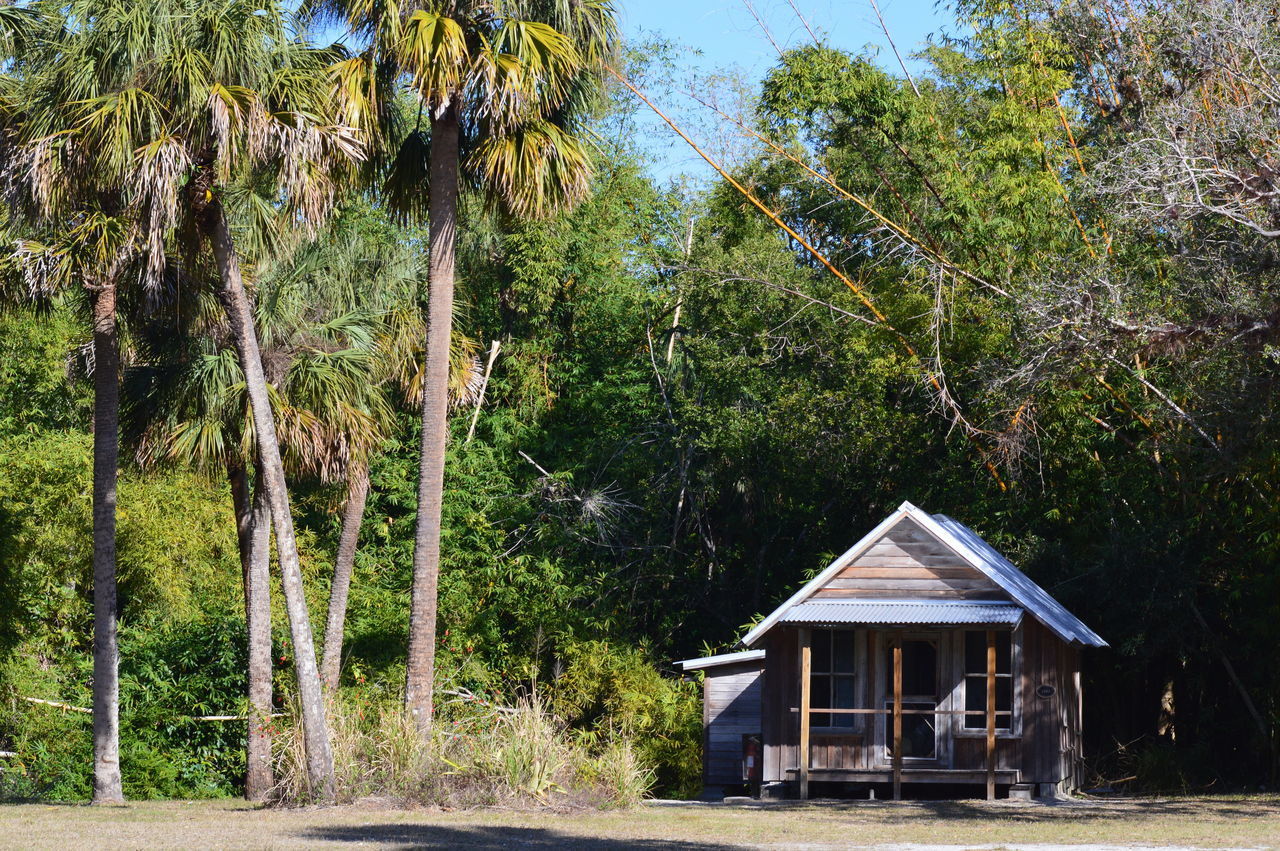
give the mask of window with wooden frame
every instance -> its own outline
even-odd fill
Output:
[[[966,713],[979,712],[983,714],[964,714],[961,727],[963,731],[975,733],[985,730],[987,703],[987,630],[964,630],[963,660],[964,709]],[[1011,630],[998,630],[994,632],[995,642],[996,671],[995,678],[996,713],[995,718],[997,731],[1008,733],[1012,731],[1014,709],[1013,638]]]
[[[851,629],[810,629],[811,660],[810,669],[810,707],[816,710],[835,708],[850,709],[857,707],[858,689],[857,677],[859,644],[856,631]],[[860,716],[856,714],[813,711],[810,716],[810,726],[842,730],[853,730],[861,727]]]

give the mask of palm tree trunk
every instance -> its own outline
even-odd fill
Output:
[[[355,461],[349,469],[346,502],[343,509],[342,526],[335,562],[330,597],[321,668],[323,684],[332,696],[338,687],[346,612],[353,567],[369,488],[369,471],[367,461]]]
[[[212,246],[222,285],[220,294],[237,348],[252,412],[261,473],[260,487],[265,487],[274,528],[286,609],[289,619],[311,795],[320,802],[333,802],[336,794],[333,761],[318,670],[285,477],[249,299],[245,291],[234,246],[221,204],[214,198],[203,209],[202,224]]]
[[[94,630],[93,703],[94,757],[93,800],[95,804],[123,803],[124,799],[119,760],[117,595],[116,578],[116,514],[119,438],[120,351],[116,317],[116,286],[111,282],[102,286],[93,296],[94,411],[93,504]]]
[[[269,572],[270,511],[264,487],[257,487],[251,497],[247,473],[242,461],[228,461],[228,474],[236,513],[238,540],[243,571],[248,653],[248,689],[249,710],[247,724],[245,799],[251,801],[267,801],[274,786],[271,753],[270,719],[272,708],[272,673]]]
[[[405,700],[408,711],[424,735],[432,723],[442,501],[447,433],[449,358],[454,281],[459,169],[459,122],[456,102],[431,120],[429,220],[429,257],[426,355],[423,390],[419,480]]]

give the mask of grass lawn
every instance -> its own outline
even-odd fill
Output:
[[[397,810],[369,803],[322,809],[261,809],[236,801],[145,802],[110,808],[70,805],[22,804],[0,806],[0,846],[30,848],[128,847],[133,848],[270,848],[285,847],[406,848],[688,848],[711,849],[750,846],[813,848],[861,846],[942,846],[1003,848],[1070,845],[1280,848],[1280,796],[1223,797],[1081,801],[1048,805],[1004,801],[900,802],[845,801],[733,805],[653,803],[625,811],[554,812],[491,809],[447,812],[435,809]]]

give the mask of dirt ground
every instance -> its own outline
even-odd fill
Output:
[[[839,801],[792,803],[710,804],[654,802],[626,811],[557,812],[490,809],[448,812],[435,809],[396,810],[376,801],[324,809],[261,809],[236,801],[146,802],[108,808],[73,805],[21,804],[0,806],[0,848],[418,848],[721,849],[750,847],[818,849],[877,846],[883,851],[961,851],[965,849],[1035,849],[1039,851],[1065,851],[1065,846],[1103,848],[1280,848],[1280,796],[1074,801],[1049,805],[1006,801],[898,802]]]

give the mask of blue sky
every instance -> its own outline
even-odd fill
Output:
[[[750,81],[758,81],[779,56],[750,11],[747,0],[619,0],[624,31],[629,40],[638,41],[657,35],[691,49],[679,59],[690,73],[705,74],[724,71],[736,66]],[[836,47],[855,52],[878,48],[878,64],[895,73],[901,73],[868,0],[791,0],[812,28]],[[891,35],[913,72],[918,65],[907,57],[925,43],[930,33],[954,29],[950,12],[932,0],[877,0]],[[672,144],[669,131],[645,119],[642,146],[653,160],[652,171],[662,179],[685,173],[703,179],[709,170],[681,143]],[[748,0],[778,45],[783,48],[807,44],[812,39],[787,0]],[[672,110],[678,122],[688,122],[695,133],[700,129],[700,108],[675,94],[660,97],[664,108]],[[703,124],[703,133],[712,132]]]
[[[716,65],[735,63],[750,71],[763,72],[778,56],[751,14],[746,0],[620,0],[623,29],[632,38],[643,32],[655,32],[703,51],[703,62]],[[869,0],[792,0],[811,28],[826,36],[836,47],[857,51],[869,44],[884,46],[881,61],[896,66]],[[951,21],[949,11],[936,7],[934,0],[877,0],[890,32],[904,56],[926,41],[927,36]],[[750,5],[761,18],[781,47],[803,45],[811,39],[787,0],[750,0]]]

